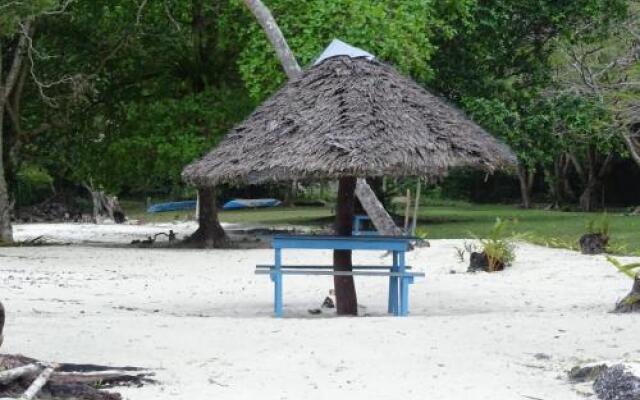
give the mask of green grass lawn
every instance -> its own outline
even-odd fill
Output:
[[[509,229],[517,234],[521,234],[526,240],[540,244],[557,247],[575,247],[580,236],[586,232],[586,226],[589,220],[600,217],[599,213],[588,213],[536,210],[524,210],[515,206],[503,205],[480,205],[460,203],[449,204],[422,207],[419,211],[418,229],[426,233],[428,238],[469,238],[485,236],[497,218],[513,221]],[[331,222],[332,210],[328,207],[302,207],[288,208],[277,208],[234,211],[224,211],[220,213],[220,221],[231,223],[256,223],[276,225],[288,224],[307,225],[327,224]],[[640,254],[640,216],[630,216],[610,211],[609,215],[611,251],[621,254]],[[190,214],[185,212],[150,214],[145,212],[142,203],[124,202],[123,206],[129,217],[150,222],[164,222],[176,219],[185,219]]]
[[[452,207],[448,206],[425,207],[420,210],[418,227],[426,230],[428,238],[469,238],[475,235],[481,237],[485,236],[497,218],[513,221],[510,228],[514,233],[521,234],[527,240],[535,243],[558,247],[576,247],[579,237],[586,232],[586,226],[589,221],[602,215],[597,213],[563,212],[559,211],[533,210],[524,210],[514,206],[496,205],[457,205]],[[640,254],[640,216],[629,216],[622,213],[608,213],[611,249],[617,253],[633,253]]]

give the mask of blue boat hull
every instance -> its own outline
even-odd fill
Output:
[[[187,201],[171,202],[154,204],[150,206],[146,211],[150,213],[167,212],[178,211],[195,210],[196,206],[196,200],[190,200],[192,201]]]
[[[227,202],[223,205],[223,210],[233,210],[251,208],[258,208],[275,207],[280,205],[282,203],[276,199],[234,199]]]

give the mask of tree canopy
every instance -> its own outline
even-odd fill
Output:
[[[15,198],[19,185],[36,170],[50,177],[55,187],[92,181],[114,193],[128,195],[179,194],[185,189],[178,175],[184,165],[211,148],[231,128],[287,79],[260,26],[239,0],[199,0],[143,1],[119,0],[7,0],[0,7],[1,84],[9,89],[2,105],[3,162],[9,193],[6,201]],[[630,127],[637,102],[638,6],[635,0],[518,1],[494,0],[338,0],[332,1],[266,0],[301,66],[309,65],[335,37],[367,50],[463,108],[481,124],[513,147],[522,162],[521,187],[529,193],[536,178],[548,183],[547,197],[553,202],[579,201],[584,208],[591,208],[612,160],[633,156],[639,142]],[[22,60],[12,87],[5,86],[14,60]],[[558,194],[558,181],[566,188]]]

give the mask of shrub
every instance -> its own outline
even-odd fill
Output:
[[[496,271],[508,266],[515,260],[514,241],[513,234],[507,232],[509,221],[497,218],[487,237],[478,239],[481,248],[487,259],[488,265],[488,272]]]

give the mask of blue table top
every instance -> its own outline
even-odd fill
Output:
[[[346,236],[324,235],[274,235],[273,240],[273,248],[323,249],[362,250],[378,250],[405,251],[409,250],[410,242],[417,239],[416,237],[400,236],[384,236],[380,235],[372,236]]]

